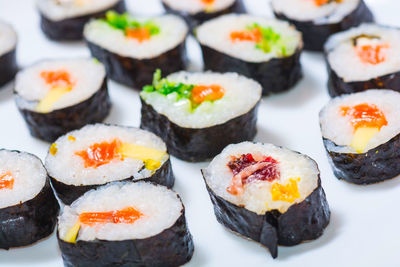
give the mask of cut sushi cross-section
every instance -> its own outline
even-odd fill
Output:
[[[14,77],[18,70],[16,62],[16,55],[17,35],[12,26],[0,20],[0,87],[11,81]]]
[[[114,266],[118,265],[127,266],[179,266],[189,261],[193,253],[193,241],[187,226],[182,202],[177,194],[163,186],[142,182],[136,183],[114,183],[88,192],[70,206],[66,206],[58,221],[58,238],[65,265],[70,266]]]
[[[172,11],[176,13],[181,13],[182,15],[187,14],[194,16],[204,13],[210,15],[213,13],[220,14],[225,11],[229,11],[232,6],[235,5],[236,0],[188,0],[184,1],[180,0],[161,0],[168,11]]]

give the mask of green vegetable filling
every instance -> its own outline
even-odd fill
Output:
[[[272,27],[263,27],[258,24],[259,23],[254,23],[254,24],[247,26],[246,29],[251,31],[257,29],[261,32],[262,36],[262,41],[257,43],[255,46],[256,48],[261,50],[265,53],[271,53],[272,51],[276,51],[279,55],[285,56],[287,55],[286,46],[283,41],[281,35],[274,31]]]

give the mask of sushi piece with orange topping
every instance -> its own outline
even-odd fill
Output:
[[[59,211],[59,205],[51,188],[47,173],[40,159],[34,155],[24,152],[6,150],[2,149],[0,152],[0,249],[6,249],[27,246],[47,237],[53,233]]]
[[[166,187],[145,182],[131,183],[118,182],[95,189],[88,192],[78,199],[70,206],[66,206],[58,220],[58,232],[57,237],[65,266],[73,266],[77,267],[92,266],[104,267],[109,266],[140,266],[171,267],[180,266],[190,261],[194,251],[193,241],[186,222],[184,207],[179,195]]]
[[[325,46],[325,52],[329,75],[328,88],[329,93],[332,97],[344,94],[356,93],[370,89],[390,89],[400,91],[400,62],[398,59],[400,56],[400,29],[398,28],[373,24],[363,24],[358,27],[352,28],[347,31],[336,34],[330,37]]]
[[[271,4],[275,15],[279,19],[285,20],[295,25],[298,30],[302,32],[304,41],[304,46],[306,50],[317,51],[324,51],[324,44],[330,35],[340,32],[359,25],[362,23],[375,21],[373,15],[364,0],[272,0]]]
[[[117,12],[122,13],[126,11],[125,0],[36,0],[37,6],[40,16],[40,25],[43,32],[49,39],[57,41],[75,41],[83,39],[83,33],[84,25],[92,19],[97,18],[104,18],[107,11],[113,10]]]
[[[45,162],[54,190],[61,201],[68,205],[86,192],[90,190],[109,183],[122,180],[134,182],[141,180],[150,181],[154,183],[164,185],[170,188],[174,185],[174,178],[166,145],[159,137],[149,132],[140,129],[127,127],[99,124],[85,126],[79,130],[70,132],[59,138],[51,145]]]
[[[325,147],[331,164],[336,177],[355,184],[369,184],[379,182],[396,177],[400,174],[400,154],[399,150],[400,142],[400,109],[398,104],[400,100],[400,93],[395,91],[384,89],[374,89],[357,93],[335,97],[324,107],[320,113],[320,122],[322,135]]]
[[[161,72],[157,71],[154,75],[153,85],[145,86],[140,94],[142,104],[141,113],[141,128],[151,131],[161,137],[166,143],[171,154],[186,161],[198,162],[210,159],[222,151],[225,146],[229,144],[252,140],[257,133],[257,121],[258,105],[260,101],[262,88],[257,82],[234,73],[215,73],[211,72],[199,73],[180,72],[172,74],[164,78],[161,77]]]
[[[307,156],[287,149],[270,144],[244,142],[227,146],[220,154],[216,156],[202,172],[208,193],[214,206],[215,215],[219,223],[236,233],[260,243],[269,250],[273,258],[278,257],[278,245],[289,246],[297,245],[302,242],[316,239],[322,235],[330,220],[330,210],[321,183],[319,170],[316,162]]]
[[[52,142],[62,135],[72,130],[78,129],[87,124],[101,122],[107,117],[111,108],[111,104],[106,81],[106,74],[104,66],[97,59],[86,59],[50,60],[40,62],[21,71],[17,74],[15,86],[15,101],[18,108],[26,122],[32,136],[50,142]]]
[[[12,26],[0,20],[0,88],[12,80],[18,71],[18,67],[16,61],[17,34],[16,33]]]

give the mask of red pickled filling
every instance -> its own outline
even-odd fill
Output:
[[[230,36],[231,42],[246,41],[258,43],[262,41],[262,33],[260,29],[259,28],[255,28],[251,30],[237,31],[235,31],[231,32]]]
[[[151,37],[150,31],[146,28],[144,27],[140,27],[142,28],[127,28],[125,31],[127,37],[130,38],[136,39],[137,41],[141,43],[142,42],[150,39]]]
[[[199,104],[200,104],[205,101],[214,101],[220,99],[224,96],[225,92],[224,88],[218,85],[198,85],[193,88],[192,91],[191,99],[194,103]]]
[[[385,44],[381,44],[379,45],[366,45],[358,46],[356,47],[357,53],[362,62],[374,65],[376,65],[385,61],[386,59],[386,51],[389,45]]]
[[[57,71],[44,71],[40,73],[41,78],[48,84],[52,86],[62,86],[69,87],[73,85],[70,75],[67,71],[59,70]]]
[[[387,125],[388,123],[385,116],[383,112],[376,107],[375,105],[371,104],[364,103],[351,107],[341,107],[341,112],[342,116],[351,116],[351,123],[356,131],[360,127],[376,128],[381,129],[382,127]]]
[[[112,223],[117,224],[122,223],[127,224],[131,224],[142,217],[144,215],[140,211],[133,207],[129,207],[124,209],[115,211],[105,212],[98,212],[82,213],[79,217],[79,221],[84,224],[91,226],[97,224],[101,224]]]
[[[122,159],[121,155],[117,152],[121,144],[121,140],[116,139],[111,142],[96,143],[92,145],[85,150],[80,151],[74,153],[81,157],[84,161],[85,168],[91,167],[96,168],[100,166],[108,163],[116,159]]]
[[[0,174],[0,189],[12,189],[14,184],[14,178],[11,172],[7,172],[3,174]]]

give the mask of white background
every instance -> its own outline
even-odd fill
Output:
[[[400,199],[400,179],[394,179],[380,184],[365,186],[352,185],[336,179],[333,175],[327,160],[321,139],[318,121],[318,112],[329,99],[326,86],[327,74],[322,56],[317,53],[303,53],[302,60],[305,77],[294,89],[287,93],[265,98],[260,106],[257,141],[269,142],[305,153],[317,161],[321,170],[322,183],[327,195],[332,214],[330,224],[322,237],[315,241],[288,248],[280,247],[278,259],[273,260],[266,249],[254,242],[245,240],[227,231],[217,222],[199,170],[208,163],[191,164],[172,158],[176,180],[175,189],[183,198],[190,230],[194,238],[195,252],[192,261],[186,266],[231,266],[297,266],[400,266],[400,216],[398,206]],[[21,66],[26,66],[43,59],[50,58],[88,56],[89,52],[83,43],[59,43],[48,41],[41,32],[39,26],[39,18],[32,0],[0,0],[0,19],[8,21],[16,28],[19,37],[18,50],[18,61]],[[24,150],[35,154],[44,159],[49,145],[30,136],[23,120],[14,103],[12,95],[12,84],[0,91],[0,148]],[[54,233],[51,237],[28,248],[13,249],[9,251],[0,251],[0,266],[62,266],[62,261]],[[105,122],[139,127],[140,115],[140,106],[138,92],[110,81],[109,85],[113,106],[112,112]],[[371,0],[367,2],[376,16],[378,22],[400,26],[400,0]],[[158,0],[126,0],[132,13],[155,13],[163,11]],[[268,0],[246,0],[250,12],[263,15],[271,15]],[[190,53],[194,61],[193,70],[200,67],[200,51],[194,41],[190,40]]]

